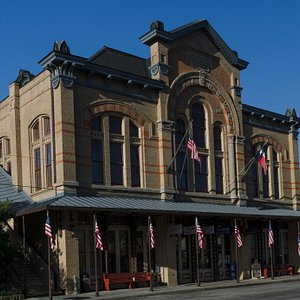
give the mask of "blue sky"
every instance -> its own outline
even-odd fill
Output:
[[[297,88],[300,84],[300,77],[299,73],[300,63],[299,57],[300,49],[300,1],[292,0],[281,1],[273,0],[253,0],[249,1],[239,0],[205,0],[177,1],[153,0],[145,1],[141,0],[123,1],[70,0],[34,1],[0,0],[0,31],[1,43],[0,52],[1,56],[0,79],[0,100],[8,96],[8,85],[17,78],[19,69],[26,69],[37,75],[41,70],[38,61],[51,51],[54,40],[66,40],[73,54],[88,57],[97,51],[105,45],[114,48],[145,58],[149,58],[149,49],[139,41],[139,37],[149,30],[150,23],[157,18],[165,23],[165,30],[171,30],[195,20],[207,19],[230,47],[238,52],[241,58],[251,63],[241,74],[241,84],[244,89],[242,95],[242,102],[265,109],[284,114],[287,108],[295,107],[300,117],[300,95]]]

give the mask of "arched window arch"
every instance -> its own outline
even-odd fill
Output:
[[[11,152],[10,139],[6,137],[2,137],[1,139],[0,137],[0,164],[11,176]]]
[[[205,135],[206,129],[206,120],[205,111],[202,103],[197,102],[192,105],[192,112],[193,132],[193,137],[197,147],[204,148],[206,147],[206,139]]]
[[[92,153],[92,184],[111,185],[119,185],[137,187],[141,187],[141,170],[140,129],[128,116],[124,115],[106,112],[104,114],[96,116],[91,119],[91,132],[92,144],[91,149]]]
[[[186,137],[181,146],[179,145],[182,141],[184,137],[186,130],[185,122],[182,119],[178,118],[175,122],[175,138],[176,150],[180,147],[176,156],[176,171],[177,189],[180,190],[186,191],[187,189],[187,162],[185,158],[186,153],[186,149],[187,139]]]
[[[35,120],[30,128],[32,154],[33,160],[32,158],[33,180],[33,191],[37,192],[44,188],[48,188],[52,186],[52,156],[51,139],[51,135],[50,118],[47,116],[40,116]]]

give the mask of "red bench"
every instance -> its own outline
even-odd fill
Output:
[[[276,265],[273,270],[274,275],[280,276],[283,275],[293,275],[294,271],[294,267],[289,265]],[[271,270],[270,266],[263,266],[262,268],[262,272],[264,276],[264,278],[267,278],[269,273],[270,274],[271,274]]]
[[[150,283],[150,276],[146,273],[141,272],[138,272],[134,273],[111,273],[107,274],[103,273],[103,277],[104,289],[106,290],[110,290],[110,285],[113,284],[126,284],[128,288],[133,288],[135,287],[135,283],[141,282],[145,282],[149,287]]]

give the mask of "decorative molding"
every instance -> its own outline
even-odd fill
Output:
[[[19,74],[16,80],[15,80],[18,84],[19,82],[19,86],[22,87],[25,85],[35,77],[35,76],[28,71],[26,70],[20,69],[19,72]]]
[[[235,96],[240,97],[241,97],[241,91],[244,89],[240,86],[237,86],[235,85],[230,88],[233,90],[234,90]]]
[[[47,68],[51,73],[51,80],[52,86],[54,89],[58,88],[59,84],[62,83],[65,88],[70,88],[73,86],[75,78],[76,78],[73,73],[76,63],[73,63],[68,61],[64,61],[61,65],[52,63],[47,66]]]
[[[245,137],[244,136],[240,136],[236,135],[236,141],[235,139],[236,144],[240,144],[244,145],[245,143]]]
[[[148,68],[150,71],[152,77],[155,76],[160,72],[161,74],[166,75],[169,73],[170,67],[169,65],[159,62],[159,63],[152,65]]]

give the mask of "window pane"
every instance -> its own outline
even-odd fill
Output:
[[[131,121],[130,123],[130,136],[133,137],[139,137],[139,133],[137,125],[136,127]]]
[[[6,139],[6,155],[9,155],[11,153],[10,140],[8,139]]]
[[[198,103],[197,103],[192,106],[192,110],[193,130],[193,137],[197,147],[205,148],[205,129],[206,131],[205,124],[205,114],[204,109],[202,104]]]
[[[92,142],[92,179],[93,183],[102,184],[103,184],[104,180],[103,179],[103,153],[102,140],[97,140],[93,139]]]
[[[39,122],[38,122],[34,125],[33,130],[33,141],[35,141],[39,140]]]
[[[122,185],[123,183],[123,157],[122,148],[123,144],[119,143],[111,142],[110,145],[110,156],[111,176],[111,184],[114,185]]]
[[[109,116],[109,129],[110,133],[121,134],[122,134],[122,118],[120,117],[113,116]]]
[[[134,187],[140,186],[140,172],[139,153],[139,146],[137,145],[131,145],[131,176],[132,186],[136,186]]]
[[[186,130],[185,128],[185,124],[183,120],[179,119],[177,119],[175,125],[175,135],[176,145],[179,145],[181,142],[184,136]]]
[[[263,169],[261,169],[263,181],[263,196],[264,198],[268,198],[269,196],[269,176],[267,172],[267,175],[264,175],[264,173]]]
[[[201,166],[198,161],[196,161],[194,162],[195,174],[195,191],[200,192],[207,192],[208,188],[207,179],[208,181],[207,161],[207,157],[205,156],[200,156],[201,160]]]
[[[40,150],[39,148],[34,150],[34,159],[35,165],[34,163],[35,177],[35,187],[36,191],[37,191],[41,189],[41,163]]]
[[[107,244],[108,250],[107,248],[108,264],[108,273],[115,273],[116,271],[116,251],[115,236],[115,232],[113,231],[108,231],[107,234]]]
[[[223,194],[223,173],[222,162],[222,158],[215,158],[215,167],[216,185],[216,193],[219,194]]]
[[[129,272],[129,257],[128,245],[129,247],[128,240],[128,233],[129,232],[121,230],[123,231],[119,231],[120,252],[120,266],[121,272]]]
[[[44,135],[46,136],[50,134],[50,119],[49,117],[45,117],[44,120]]]
[[[222,150],[221,137],[221,130],[219,126],[215,126],[214,129],[214,149],[220,151]]]
[[[185,152],[181,151],[177,153],[176,162],[177,173],[176,171],[177,177],[177,186],[178,190],[181,190],[186,191],[187,189],[187,164],[186,160],[183,167],[183,164],[185,156]],[[181,178],[180,176],[181,173]]]
[[[46,186],[48,187],[52,186],[52,168],[51,151],[51,145],[49,142],[45,147],[46,165]]]
[[[97,131],[102,131],[102,128],[101,117],[98,117],[91,120],[91,129]]]
[[[279,199],[279,168],[276,166],[275,165],[273,170],[274,176],[274,193],[275,199]]]

